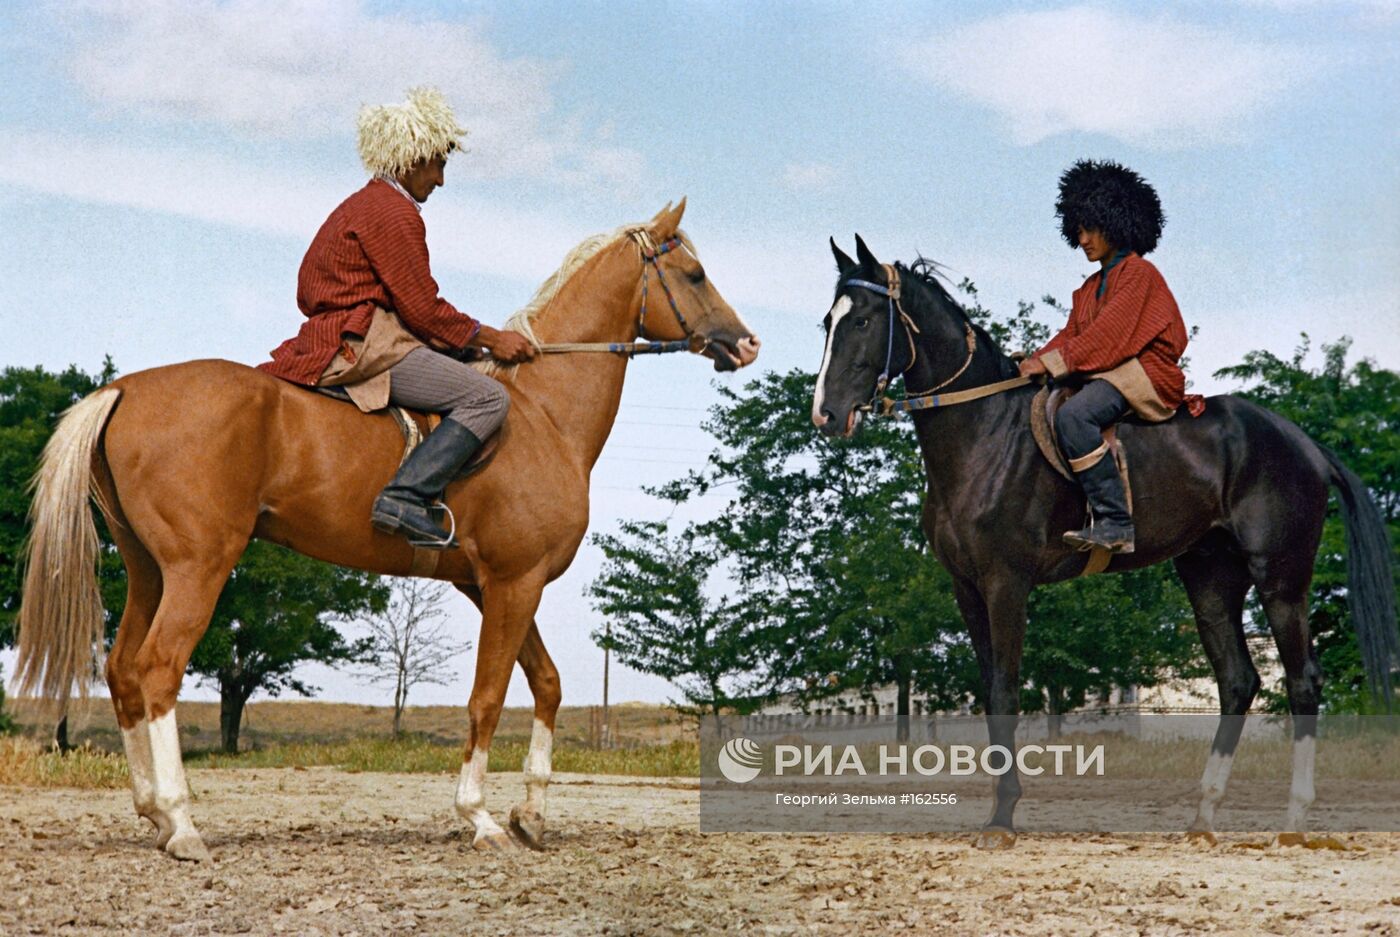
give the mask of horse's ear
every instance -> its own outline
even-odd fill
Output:
[[[664,207],[655,214],[648,224],[651,226],[656,226],[666,214],[671,211],[673,204],[672,202],[668,201]]]
[[[858,233],[855,237],[857,252],[857,259],[861,265],[869,267],[880,267],[879,262],[870,251]]]
[[[831,248],[837,264],[839,274],[843,277],[858,265],[838,247],[833,237],[829,239]]]
[[[686,198],[682,197],[679,203],[672,207],[668,202],[668,206],[653,219],[652,228],[652,235],[663,241],[675,236],[686,207]]]

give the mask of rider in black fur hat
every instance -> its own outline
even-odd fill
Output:
[[[1144,256],[1157,247],[1165,220],[1158,194],[1139,174],[1112,161],[1081,160],[1075,164],[1061,176],[1056,212],[1061,220],[1061,232],[1070,247],[1081,247],[1080,231],[1099,231],[1111,245]]]
[[[1193,416],[1204,408],[1200,396],[1185,396],[1185,378],[1178,364],[1189,337],[1172,294],[1155,266],[1141,257],[1157,246],[1165,218],[1156,192],[1140,175],[1114,162],[1082,160],[1063,173],[1056,209],[1065,240],[1101,266],[1074,294],[1072,310],[1065,328],[1034,356],[1021,363],[1022,375],[1048,374],[1083,386],[1056,414],[1057,437],[1091,505],[1091,526],[1064,534],[1065,542],[1084,550],[1096,546],[1114,552],[1133,552],[1135,533],[1123,486],[1100,432],[1131,411],[1149,422],[1170,419],[1184,402]]]

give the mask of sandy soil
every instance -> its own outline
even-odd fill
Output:
[[[454,778],[444,775],[346,774],[335,769],[193,770],[196,816],[215,858],[203,866],[178,863],[152,849],[147,825],[133,816],[126,792],[0,789],[0,934],[649,934],[739,932],[766,934],[1196,934],[1400,934],[1400,834],[1344,835],[1349,851],[1261,848],[1264,836],[1226,835],[1215,849],[1185,845],[1180,837],[1028,835],[1010,852],[990,853],[971,850],[966,836],[700,834],[696,828],[698,794],[694,782],[560,775],[551,789],[546,853],[479,854],[451,809]],[[500,817],[522,791],[520,775],[493,775],[492,802]]]

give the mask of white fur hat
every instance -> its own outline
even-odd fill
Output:
[[[358,151],[364,165],[372,174],[393,177],[400,176],[420,161],[448,153],[459,146],[468,131],[457,123],[451,109],[443,95],[435,88],[415,87],[410,89],[404,104],[361,107],[358,118]]]

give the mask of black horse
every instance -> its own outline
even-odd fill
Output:
[[[1307,599],[1331,484],[1339,489],[1348,536],[1349,601],[1369,678],[1390,706],[1390,663],[1400,655],[1388,532],[1362,481],[1291,422],[1246,401],[1227,395],[1210,398],[1200,418],[1181,412],[1165,423],[1120,425],[1119,437],[1128,452],[1135,498],[1136,552],[1112,557],[1108,572],[1132,569],[1172,559],[1189,595],[1199,632],[1219,685],[1221,716],[1202,781],[1202,798],[1189,834],[1213,843],[1213,814],[1224,793],[1243,720],[1261,685],[1244,641],[1243,614],[1247,590],[1255,587],[1279,650],[1294,727],[1293,777],[1286,842],[1301,842],[1314,792],[1313,771],[1321,676],[1309,630]],[[1061,533],[1082,527],[1086,504],[1079,489],[1056,472],[1042,455],[1028,426],[1033,387],[1023,386],[959,405],[919,410],[913,416],[929,482],[921,524],[936,556],[951,573],[958,603],[980,663],[992,743],[1013,748],[1028,597],[1033,586],[1077,577],[1087,558],[1063,544]],[[851,435],[885,372],[917,390],[945,384],[942,395],[1015,378],[1019,369],[965,313],[938,281],[931,263],[895,264],[902,294],[897,305],[881,293],[891,276],[858,237],[856,261],[830,243],[840,272],[813,407],[813,422],[827,434]],[[1014,844],[1013,810],[1022,790],[1015,770],[996,780],[992,815],[976,841],[983,848]]]

